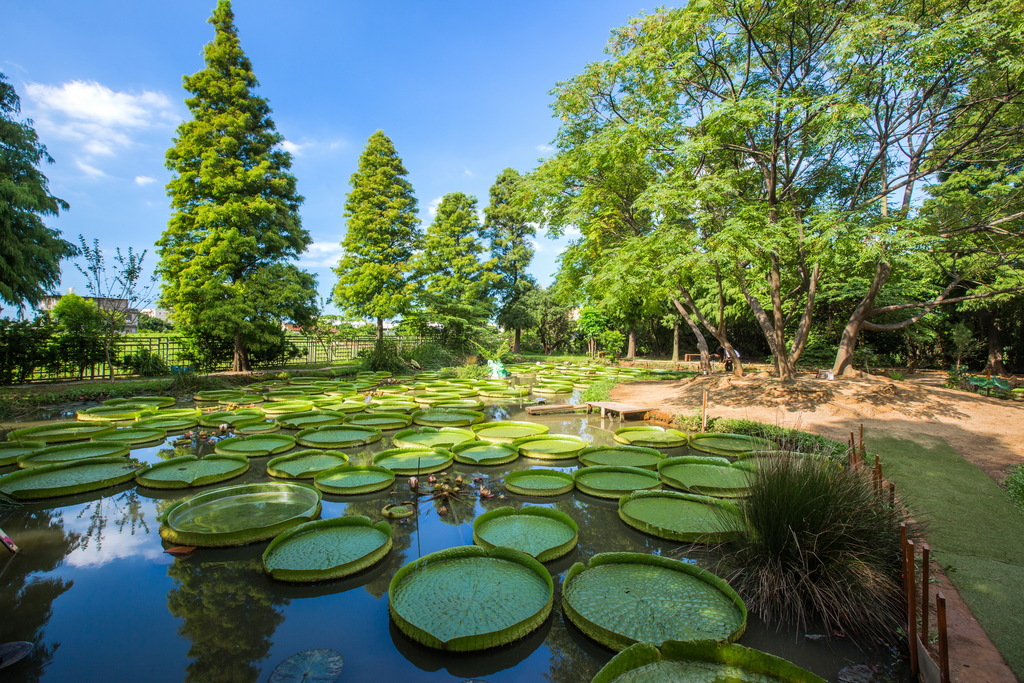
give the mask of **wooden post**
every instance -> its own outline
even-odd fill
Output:
[[[929,639],[929,613],[930,601],[929,597],[930,559],[930,547],[926,542],[922,546],[922,567],[921,590],[921,640],[927,649]]]
[[[703,389],[702,403],[701,428],[702,433],[706,431],[707,419],[707,409],[708,391]]]
[[[911,674],[916,677],[919,672],[917,641],[917,619],[915,573],[915,548],[913,540],[908,540],[905,547],[906,584],[908,638]]]
[[[849,444],[850,450],[848,460],[848,465],[852,468],[857,466],[857,449],[854,432],[850,432],[850,439]]]
[[[946,600],[942,592],[937,592],[936,597],[937,623],[940,678],[941,683],[950,683],[950,673],[948,649],[946,611]]]
[[[875,487],[878,494],[881,495],[883,487],[882,482],[882,470],[880,458],[876,453],[875,462],[873,469],[873,478]]]

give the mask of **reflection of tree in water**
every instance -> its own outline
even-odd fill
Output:
[[[72,582],[56,577],[44,575],[58,567],[69,554],[79,546],[80,534],[65,532],[60,512],[53,510],[42,510],[34,512],[0,517],[0,525],[22,548],[22,552],[12,557],[5,549],[0,549],[0,612],[4,617],[0,622],[0,642],[17,641],[29,641],[36,645],[30,657],[4,673],[13,681],[17,675],[28,681],[38,680],[56,652],[60,643],[44,643],[44,629],[52,614],[52,603],[72,586]]]
[[[114,497],[101,498],[86,504],[77,515],[78,520],[88,516],[89,525],[81,540],[80,546],[87,549],[91,541],[95,540],[97,550],[101,549],[105,531],[112,522],[120,534],[128,527],[130,535],[135,535],[140,530],[148,534],[150,530],[145,518],[142,501],[136,489],[132,488]]]
[[[232,682],[242,680],[256,680],[259,670],[257,663],[267,657],[274,632],[284,618],[275,606],[288,602],[268,593],[262,580],[262,570],[258,559],[237,561],[208,561],[178,560],[169,567],[168,573],[178,585],[168,595],[168,608],[173,615],[185,621],[178,632],[192,642],[188,655],[192,658],[187,668],[187,680],[202,683]]]
[[[417,518],[413,517],[402,520],[387,520],[392,528],[392,549],[388,554],[376,567],[382,567],[384,571],[364,586],[368,593],[377,598],[383,597],[388,590],[391,579],[401,566],[407,562],[413,534],[417,529]],[[399,503],[410,499],[412,495],[398,489],[397,494],[349,502],[345,514],[363,515],[376,522],[383,518],[381,511],[384,506],[390,502]],[[403,488],[405,479],[399,478]]]

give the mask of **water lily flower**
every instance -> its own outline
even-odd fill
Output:
[[[413,491],[418,491],[419,486],[419,482],[417,477],[409,477],[408,484],[409,488]]]

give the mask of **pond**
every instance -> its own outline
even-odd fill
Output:
[[[628,528],[617,516],[617,502],[575,492],[552,498],[528,498],[511,494],[453,504],[447,514],[439,514],[440,501],[422,502],[414,518],[392,521],[394,548],[377,566],[344,579],[310,584],[292,584],[270,580],[259,564],[266,542],[235,548],[199,549],[186,556],[171,556],[160,536],[158,515],[176,500],[224,485],[268,481],[267,457],[251,458],[249,472],[228,482],[182,491],[162,491],[127,485],[80,496],[43,501],[0,513],[0,525],[24,550],[14,557],[1,550],[0,642],[24,640],[37,644],[32,657],[3,671],[4,681],[107,681],[113,679],[177,682],[264,681],[279,662],[301,650],[331,647],[344,656],[343,680],[441,681],[474,678],[492,681],[587,681],[614,653],[585,636],[564,618],[558,605],[559,585],[568,567],[599,552],[620,550],[667,555],[703,564],[707,549],[659,539]],[[389,617],[387,594],[390,578],[403,565],[427,553],[473,543],[472,519],[489,508],[528,505],[551,506],[571,516],[580,527],[578,548],[547,565],[556,583],[555,609],[539,630],[511,645],[470,654],[446,654],[418,644],[400,632]],[[807,639],[804,633],[774,631],[751,619],[741,644],[782,656],[832,681],[841,668],[853,664],[889,664],[889,653],[863,652],[844,640]],[[597,445],[613,444],[612,432],[623,423],[586,415],[526,416],[521,404],[486,406],[487,420],[529,419],[547,425],[552,433],[577,435]],[[376,494],[353,496],[323,495],[323,519],[358,513],[380,521],[383,505],[409,499],[405,476],[395,486]],[[507,472],[532,467],[552,467],[552,463],[521,458],[508,465],[487,467],[456,464],[450,472],[478,478],[499,494]],[[164,445],[132,450],[132,456],[148,464],[173,456],[172,435]],[[381,442],[348,451],[354,464],[368,464],[375,453],[390,447],[389,431]],[[578,460],[557,461],[566,472],[576,469]],[[687,449],[674,449],[669,455],[685,454]]]

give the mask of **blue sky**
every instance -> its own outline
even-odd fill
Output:
[[[233,7],[241,43],[261,83],[258,93],[269,100],[277,126],[295,156],[292,170],[306,199],[300,214],[315,243],[299,263],[318,275],[321,293],[326,297],[336,280],[329,267],[338,260],[344,229],[342,213],[348,182],[368,137],[379,128],[391,137],[408,170],[426,227],[434,204],[447,192],[462,191],[476,196],[482,209],[495,176],[506,166],[528,173],[548,153],[558,126],[550,111],[551,89],[602,56],[610,31],[654,6],[629,0],[522,1],[517,3],[467,2],[307,0],[235,0]],[[207,21],[216,1],[40,0],[6,4],[0,67],[22,98],[22,118],[30,118],[56,163],[45,168],[52,193],[72,204],[68,212],[48,222],[74,242],[80,234],[111,252],[114,247],[148,249],[147,265],[157,262],[154,244],[169,218],[164,157],[178,123],[188,116],[180,79],[203,68],[202,49],[214,33]],[[563,240],[540,238],[533,270],[542,283],[549,284]],[[82,277],[65,261],[63,286],[82,291]]]

